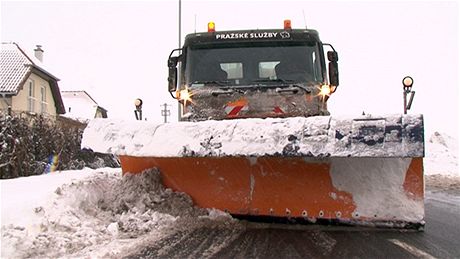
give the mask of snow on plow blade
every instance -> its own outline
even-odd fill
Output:
[[[119,156],[123,172],[138,173],[153,166],[160,170],[164,184],[169,188],[189,194],[199,207],[215,208],[238,215],[302,218],[313,222],[319,219],[339,221],[343,223],[384,225],[397,227],[420,226],[424,224],[424,196],[423,163],[424,150],[423,119],[421,115],[396,115],[381,117],[337,118],[328,116],[273,119],[248,119],[160,124],[141,122],[128,122],[99,119],[91,121],[83,135],[82,147],[103,153],[112,153]]]

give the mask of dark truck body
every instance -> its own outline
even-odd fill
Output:
[[[186,103],[180,120],[198,120],[244,118],[288,117],[302,116],[329,115],[326,103],[328,96],[320,94],[321,87],[328,84],[323,45],[319,38],[317,31],[313,30],[256,30],[211,32],[190,34],[186,36],[185,42],[177,61],[180,63],[178,77],[179,90],[188,89],[192,95],[191,102]]]

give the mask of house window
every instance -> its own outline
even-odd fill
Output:
[[[34,81],[32,80],[28,80],[28,111],[33,113],[34,111],[35,113],[35,99],[36,101],[35,94],[35,88]]]
[[[41,113],[43,114],[47,112],[47,106],[48,104],[46,98],[46,88],[45,86],[41,86]]]

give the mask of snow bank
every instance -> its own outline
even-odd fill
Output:
[[[92,120],[86,128],[83,136],[82,147],[91,149],[97,152],[120,155],[164,157],[203,156],[248,156],[279,155],[321,157],[327,156],[340,157],[354,156],[359,157],[422,157],[424,153],[422,124],[423,120],[421,115],[395,115],[382,117],[375,116],[349,117],[341,117],[319,116],[306,118],[302,117],[289,118],[243,119],[216,121],[188,122],[181,122],[162,124],[141,121],[139,122],[100,119]]]
[[[457,205],[460,206],[460,176],[435,174],[433,175],[426,175],[425,179],[428,193],[429,192],[434,192],[438,193],[441,192],[453,195],[453,196],[457,196],[457,201],[458,199]]]
[[[443,175],[447,175],[456,176],[460,177],[460,172],[458,166],[458,140],[446,134],[443,134],[438,132],[434,132],[426,141],[426,156],[424,160],[424,166],[425,174],[430,175],[438,174]]]
[[[199,221],[216,219],[230,221],[230,217],[225,217],[213,210],[209,211],[194,207],[189,196],[181,193],[176,193],[164,188],[157,171],[152,170],[142,174],[121,176],[121,169],[108,169],[92,170],[88,169],[83,171],[65,172],[55,174],[21,178],[1,181],[2,193],[2,219],[1,258],[45,257],[52,258],[66,256],[112,257],[121,255],[131,247],[141,243],[146,239],[160,238],[166,230],[186,224],[190,228]]]
[[[98,170],[82,170],[55,172],[48,174],[18,178],[7,180],[0,180],[1,194],[1,220],[2,225],[6,225],[14,223],[19,224],[25,227],[31,223],[35,223],[36,215],[31,213],[37,206],[44,206],[46,202],[54,197],[53,192],[59,187],[65,184],[90,178],[104,171],[113,173],[121,171],[118,169],[105,168]]]

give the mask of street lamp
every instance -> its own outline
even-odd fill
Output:
[[[415,94],[415,91],[412,91],[412,86],[414,81],[413,81],[412,77],[408,76],[405,76],[402,81],[403,85],[403,89],[404,109],[404,114],[407,114],[407,109],[408,111],[411,107],[412,102]],[[407,95],[410,94],[409,102],[407,102]]]
[[[134,102],[134,104],[136,108],[134,111],[136,119],[137,120],[142,120],[142,107],[143,101],[139,98],[137,98]]]

